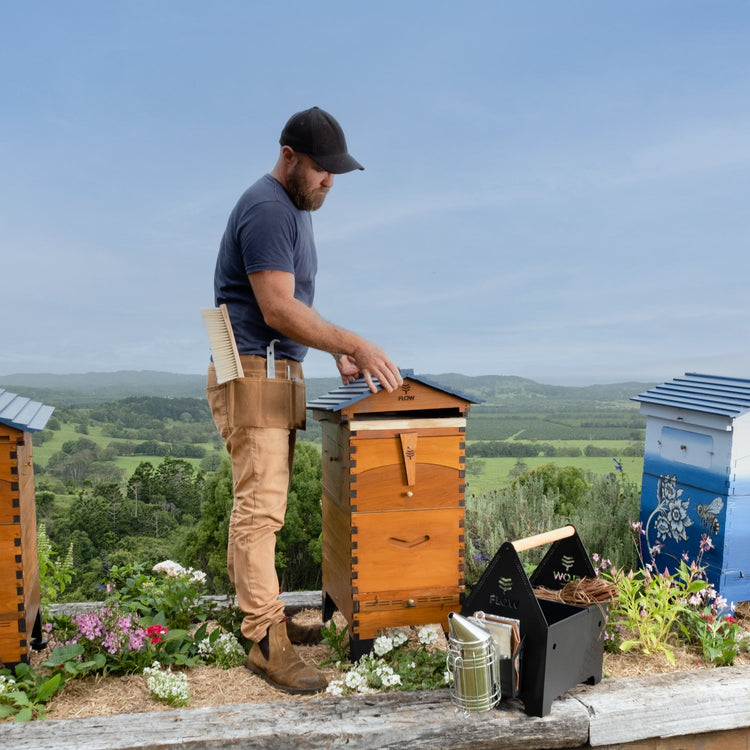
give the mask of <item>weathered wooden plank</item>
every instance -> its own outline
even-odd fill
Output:
[[[631,742],[647,738],[686,735],[726,730],[750,726],[750,666],[738,666],[671,673],[603,681],[595,686],[579,685],[568,693],[587,707],[590,718],[590,743],[592,747]]]
[[[285,611],[287,615],[292,615],[304,609],[320,609],[322,605],[322,596],[321,591],[282,592],[279,597],[285,602]],[[103,606],[103,602],[82,602],[78,603],[56,604],[49,606],[52,616],[65,615],[84,614],[98,610]],[[219,608],[232,607],[235,603],[235,597],[224,595],[211,595],[203,598],[207,601],[211,601]]]
[[[551,713],[542,718],[528,717],[516,707],[508,706],[482,713],[466,714],[455,711],[446,690],[414,693],[396,693],[368,696],[313,698],[309,700],[240,705],[72,720],[52,720],[27,724],[0,724],[0,746],[20,750],[166,750],[172,748],[183,750],[200,750],[230,748],[237,750],[292,750],[346,747],[368,750],[405,747],[459,750],[531,750],[579,747],[585,743],[588,735],[588,718],[585,710],[578,702],[568,699],[556,701]]]

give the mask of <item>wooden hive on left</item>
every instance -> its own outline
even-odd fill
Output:
[[[449,612],[460,610],[464,591],[465,424],[470,405],[478,400],[431,382],[409,370],[402,370],[403,386],[390,394],[382,389],[373,394],[362,380],[343,386],[307,404],[321,424],[323,448],[322,501],[323,524],[322,561],[324,620],[337,608],[348,621],[352,658],[358,658],[368,651],[377,632],[382,628],[441,623],[447,632]]]
[[[41,619],[40,584],[37,549],[36,514],[31,433],[44,428],[54,408],[0,389],[0,665],[11,667],[20,662],[29,662],[29,646],[42,644]]]

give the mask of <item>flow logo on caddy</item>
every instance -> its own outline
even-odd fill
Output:
[[[510,592],[511,592],[513,583],[512,579],[508,577],[504,577],[497,580],[498,589],[500,590],[500,596],[493,594],[490,595],[489,600],[490,604],[516,610],[519,606],[519,600],[508,597]]]

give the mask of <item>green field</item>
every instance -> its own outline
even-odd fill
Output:
[[[643,457],[623,457],[617,454],[625,443],[618,441],[611,441],[612,452],[610,457],[539,457],[518,459],[511,457],[483,458],[469,459],[466,477],[467,481],[466,494],[477,496],[507,487],[511,481],[509,474],[520,459],[529,471],[541,465],[551,463],[561,467],[572,466],[587,472],[604,475],[615,471],[615,465],[612,459],[617,458],[620,462],[625,473],[634,481],[640,483],[643,466]],[[478,474],[470,469],[477,462],[482,462],[482,469]],[[596,441],[597,447],[609,445],[609,441]]]
[[[129,441],[116,439],[102,434],[102,426],[92,425],[86,435],[76,431],[76,426],[71,423],[62,423],[60,431],[46,431],[53,436],[40,445],[33,441],[34,462],[40,466],[46,466],[51,456],[62,450],[63,444],[69,441],[76,441],[80,438],[86,438],[97,444],[101,448],[105,448],[112,443],[124,443]],[[117,466],[125,471],[125,476],[129,477],[141,463],[146,461],[156,464],[160,463],[164,457],[138,454],[130,456],[117,456],[114,462]],[[190,463],[197,469],[203,459],[195,458],[185,458],[184,460]],[[214,445],[209,443],[202,444],[208,454],[216,450]]]

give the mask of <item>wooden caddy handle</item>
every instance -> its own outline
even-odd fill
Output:
[[[574,525],[567,525],[563,527],[535,535],[518,540],[511,543],[517,552],[524,551],[539,546],[573,536],[576,532]]]

